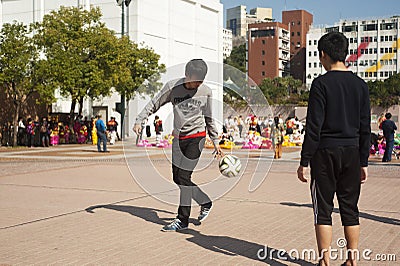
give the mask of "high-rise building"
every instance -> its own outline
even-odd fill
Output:
[[[383,80],[392,75],[400,72],[400,64],[399,59],[400,53],[399,49],[400,45],[400,35],[399,31],[400,25],[400,17],[388,17],[384,18],[374,19],[342,20],[332,26],[320,28],[312,27],[307,35],[307,46],[306,85],[310,86],[313,79],[321,74],[326,73],[319,61],[319,55],[317,47],[318,41],[321,36],[331,31],[338,31],[343,33],[349,40],[349,53],[346,59],[346,64],[348,68],[366,81],[377,80]]]
[[[232,30],[233,38],[233,46],[237,46],[246,43],[246,36],[248,28],[248,24],[260,22],[267,22],[272,21],[272,8],[261,8],[259,7],[251,9],[249,13],[247,13],[246,6],[242,5],[227,9],[226,18],[226,28]]]
[[[304,10],[292,10],[288,11],[282,11],[282,23],[289,26],[290,36],[290,75],[297,79],[305,82],[306,74],[306,39],[307,33],[309,29],[313,22],[313,15],[308,12]]]
[[[125,34],[138,43],[153,48],[155,52],[161,56],[160,62],[165,64],[167,68],[179,67],[191,59],[200,58],[219,66],[218,70],[208,74],[215,80],[219,80],[219,84],[222,84],[222,72],[223,54],[222,48],[223,22],[223,7],[219,0],[168,0],[158,1],[136,0],[131,2],[129,8],[125,8]],[[42,19],[44,15],[63,6],[81,6],[88,10],[90,6],[99,7],[103,14],[102,20],[108,28],[113,29],[119,36],[121,32],[121,7],[117,5],[115,0],[33,0],[29,1],[23,0],[14,0],[10,1],[0,1],[0,26],[4,23],[10,23],[14,20],[28,24]],[[115,92],[112,96],[94,101],[90,99],[85,100],[83,111],[85,116],[90,116],[102,110],[106,118],[112,116],[120,118],[119,114],[115,111],[115,103],[120,101],[120,96]],[[125,122],[127,134],[131,129],[136,115],[151,98],[144,100],[140,96],[128,104]],[[57,102],[52,106],[53,112],[68,113],[71,101],[60,96]],[[222,85],[221,88],[213,87],[213,96],[222,103]],[[222,105],[216,112],[217,118],[222,120]],[[165,124],[165,131],[169,132],[173,125]],[[167,107],[159,112],[171,113]],[[177,72],[184,74],[184,67]]]
[[[288,26],[278,22],[267,22],[263,23],[249,24],[248,39],[247,46],[248,52],[247,56],[248,60],[248,64],[247,68],[249,77],[258,85],[266,78],[283,77],[288,75],[288,65],[290,57],[290,38]]]
[[[225,59],[230,56],[230,55],[232,51],[232,31],[224,28],[223,31],[223,59]]]

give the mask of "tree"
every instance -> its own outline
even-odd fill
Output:
[[[48,70],[53,82],[60,90],[62,95],[71,97],[70,121],[72,125],[76,104],[79,103],[79,114],[82,114],[82,104],[85,97],[93,99],[110,95],[114,86],[116,91],[130,99],[138,92],[153,93],[159,86],[156,75],[166,67],[158,63],[160,57],[149,48],[140,48],[126,37],[117,38],[114,32],[105,27],[105,24],[101,22],[101,13],[99,8],[92,8],[88,11],[75,7],[61,7],[58,11],[54,11],[44,17],[42,22],[36,24],[37,35],[36,39],[47,59]],[[140,86],[147,79],[148,86]]]
[[[37,92],[42,96],[40,98],[42,102],[50,102],[55,97],[51,92],[51,87],[48,86],[44,73],[45,66],[43,61],[39,60],[39,53],[30,36],[32,31],[26,25],[15,22],[11,24],[7,23],[3,25],[0,34],[0,83],[9,98],[12,99],[15,109],[13,120],[14,137],[13,138],[13,146],[17,146],[17,137],[18,119],[21,108],[32,95]]]
[[[234,67],[238,69],[243,72],[246,72],[246,46],[247,45],[243,44],[242,45],[234,47],[233,48],[229,57],[224,60],[224,63]]]
[[[308,98],[307,97],[308,93],[302,88],[302,82],[299,80],[297,80],[290,76],[286,77],[276,77],[272,79],[270,78],[265,78],[259,86],[261,90],[267,99],[270,104],[298,104],[302,105],[306,104]]]
[[[394,105],[400,104],[400,74],[398,73],[394,75],[383,81],[369,81],[368,84],[371,104],[382,107],[386,109]]]
[[[126,36],[119,39],[116,46],[116,50],[118,58],[117,71],[118,74],[114,82],[114,86],[117,92],[125,96],[127,100],[131,99],[137,94],[145,94],[152,95],[158,91],[162,84],[158,81],[161,73],[165,72],[165,64],[159,64],[160,56],[154,52],[152,48],[144,47],[140,48],[136,43],[133,42]]]
[[[106,96],[110,94],[112,86],[118,75],[118,63],[120,58],[116,50],[116,46],[118,39],[111,30],[107,29],[101,21],[101,13],[99,8],[92,8],[89,10],[85,10],[75,7],[62,7],[57,11],[53,11],[49,14],[45,15],[42,22],[35,25],[36,34],[35,37],[36,42],[45,56],[47,61],[47,73],[51,80],[52,84],[59,88],[62,95],[71,97],[70,120],[72,124],[76,104],[80,102],[80,108],[79,113],[82,113],[82,105],[84,97],[95,98],[102,96]]]

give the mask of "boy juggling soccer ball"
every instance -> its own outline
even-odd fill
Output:
[[[176,231],[188,228],[192,198],[201,206],[198,218],[200,222],[205,220],[209,214],[212,206],[211,199],[196,184],[192,182],[191,177],[194,169],[197,164],[204,146],[207,130],[210,137],[214,144],[215,150],[215,155],[218,157],[223,154],[219,146],[218,132],[213,118],[212,109],[212,93],[210,88],[203,84],[208,68],[206,63],[201,59],[193,59],[186,64],[185,69],[185,77],[167,82],[161,91],[150,102],[138,116],[135,123],[133,130],[136,134],[140,134],[141,130],[141,122],[149,116],[157,111],[162,106],[167,103],[172,103],[174,116],[173,125],[172,166],[173,180],[179,186],[180,192],[180,202],[176,219],[171,223],[162,228],[163,231]]]
[[[310,163],[311,171],[311,193],[313,205],[316,237],[319,252],[322,257],[318,265],[329,265],[329,252],[332,239],[332,220],[331,216],[334,205],[333,201],[335,193],[338,200],[341,219],[347,244],[347,259],[342,265],[357,265],[355,252],[358,248],[359,234],[359,218],[358,203],[361,186],[367,179],[367,170],[369,153],[370,133],[370,105],[368,88],[366,83],[346,68],[345,61],[348,51],[348,39],[340,32],[331,32],[321,37],[318,43],[319,58],[327,73],[313,80],[310,92],[306,124],[306,134],[302,148],[300,165],[297,171],[298,179],[303,182],[307,182],[305,175],[305,169]]]

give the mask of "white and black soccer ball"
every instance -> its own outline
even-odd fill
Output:
[[[222,175],[229,177],[233,177],[239,174],[240,171],[242,166],[241,163],[240,159],[236,156],[232,155],[230,155],[229,154],[222,157],[219,162],[219,170]]]

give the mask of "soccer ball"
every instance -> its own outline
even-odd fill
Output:
[[[222,175],[229,177],[233,177],[237,175],[240,171],[242,166],[239,158],[233,155],[226,155],[222,157],[219,162],[219,170]]]

